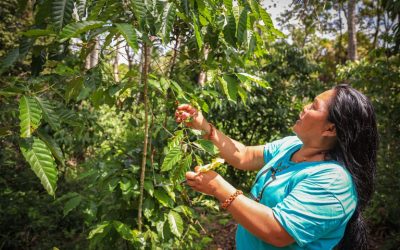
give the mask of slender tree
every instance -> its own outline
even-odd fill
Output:
[[[348,28],[348,59],[352,61],[358,60],[357,59],[357,51],[356,24],[356,8],[357,0],[349,0],[348,5],[348,16],[347,20]]]

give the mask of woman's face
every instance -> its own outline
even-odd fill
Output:
[[[329,105],[331,100],[335,93],[335,90],[329,90],[322,93],[315,98],[313,102],[305,106],[300,114],[299,118],[293,127],[293,130],[300,139],[315,138],[320,138],[321,136],[328,135],[328,130],[335,126],[327,120],[329,109]]]

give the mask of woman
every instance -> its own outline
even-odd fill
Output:
[[[220,154],[230,165],[242,170],[259,170],[249,199],[214,171],[204,173],[186,172],[187,184],[198,191],[215,196],[239,224],[236,235],[236,249],[274,249],[283,247],[287,249],[333,249],[336,245],[340,249],[367,249],[366,231],[361,214],[372,196],[378,140],[374,110],[368,99],[361,93],[347,85],[339,85],[315,97],[314,103],[305,106],[293,128],[296,136],[291,136],[260,146],[246,146],[228,137],[208,123],[201,113],[189,105],[181,105],[175,114],[177,122],[182,122],[190,117],[194,118],[186,125],[206,132],[210,140],[219,148]]]

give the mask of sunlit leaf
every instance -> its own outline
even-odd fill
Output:
[[[58,177],[58,173],[54,159],[50,151],[44,142],[37,138],[33,138],[33,142],[31,141],[23,141],[20,146],[21,151],[27,161],[36,175],[40,180],[43,186],[50,195],[54,196]]]
[[[30,97],[24,96],[22,96],[19,103],[19,109],[20,115],[19,113],[20,125],[20,136],[24,138],[29,137],[31,137],[32,133],[39,127],[41,118],[42,116],[42,111],[39,106],[39,105],[36,100]]]
[[[264,88],[270,88],[269,85],[269,83],[265,80],[257,76],[251,75],[247,73],[237,73],[238,78],[243,82],[249,80],[255,83]]]
[[[81,34],[93,29],[101,28],[104,24],[104,22],[100,21],[83,21],[81,22],[73,23],[69,24],[62,29],[60,33],[60,42],[63,42],[68,39],[75,37],[79,37]]]
[[[218,149],[211,141],[202,139],[201,139],[194,141],[194,144],[203,150],[212,155],[218,154]]]
[[[181,236],[183,232],[183,221],[180,215],[176,212],[171,210],[168,214],[168,220],[171,231],[175,236],[180,237],[182,237]]]
[[[52,153],[55,158],[63,165],[65,165],[65,160],[64,155],[60,147],[55,140],[54,140],[48,135],[45,132],[40,129],[36,131],[40,139],[45,142],[48,147]]]
[[[49,101],[39,97],[35,97],[42,111],[43,117],[45,121],[47,121],[53,130],[59,130],[60,128],[60,119],[54,109],[54,105],[52,105]]]
[[[164,44],[167,44],[170,40],[171,33],[173,24],[174,24],[175,19],[176,15],[176,7],[174,3],[167,3],[167,4],[164,8],[163,16],[162,17],[161,32]]]
[[[173,199],[172,199],[164,189],[156,189],[154,192],[154,196],[160,204],[161,204],[166,207],[173,207],[174,203]]]
[[[112,225],[109,221],[102,221],[102,222],[98,224],[89,232],[88,239],[92,239],[96,234],[101,234],[105,232],[105,231],[107,232],[110,228],[108,227]],[[107,228],[108,230],[106,230]]]
[[[182,157],[181,149],[179,146],[173,147],[175,148],[170,149],[163,162],[161,167],[161,171],[167,171],[173,168],[174,166],[175,168],[178,161],[180,161]]]
[[[137,51],[139,47],[138,44],[136,33],[136,31],[132,24],[122,23],[118,24],[119,23],[115,24],[118,30],[122,35],[125,39],[129,46],[136,51]]]

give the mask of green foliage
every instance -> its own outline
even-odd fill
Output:
[[[72,0],[56,0],[52,1],[52,17],[54,28],[57,30],[61,30],[71,19],[74,5],[74,1]]]
[[[42,116],[42,109],[40,109],[38,102],[34,99],[30,97],[24,96],[20,99],[19,107],[19,111],[20,115],[19,114],[20,124],[20,135],[24,138],[31,137],[33,132],[39,127]]]
[[[32,169],[40,180],[43,186],[49,194],[53,196],[55,195],[56,183],[58,178],[57,173],[56,165],[53,157],[50,151],[44,142],[37,138],[33,138],[33,141],[23,141],[21,144],[20,149],[26,160],[30,165]]]

